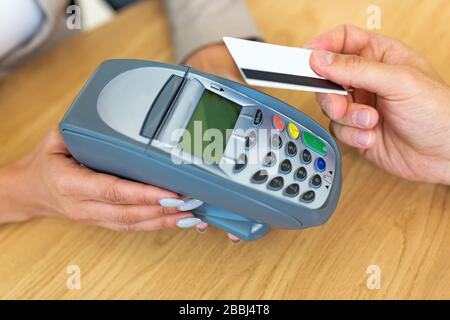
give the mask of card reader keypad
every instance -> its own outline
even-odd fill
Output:
[[[259,190],[277,195],[288,201],[292,201],[313,209],[322,206],[328,197],[333,181],[333,176],[335,161],[335,155],[330,145],[298,123],[267,108],[252,106],[242,112],[235,129],[243,129],[246,133],[236,138],[236,142],[232,143],[234,149],[238,149],[232,173],[236,178],[245,183],[245,178],[250,185]],[[251,164],[251,159],[256,156],[259,160]],[[243,141],[241,150],[239,141]]]

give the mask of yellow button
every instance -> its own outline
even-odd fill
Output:
[[[289,123],[288,126],[288,130],[289,136],[293,139],[297,139],[299,136],[299,131],[298,127],[294,124],[293,123]]]

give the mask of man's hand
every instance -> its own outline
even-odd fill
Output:
[[[450,89],[435,73],[431,67],[424,59],[400,42],[380,35],[349,26],[341,26],[308,42],[305,46],[314,49],[310,62],[313,69],[320,75],[343,86],[355,88],[354,92],[347,97],[331,94],[316,94],[317,99],[326,114],[331,120],[331,130],[338,139],[351,146],[358,148],[364,156],[380,167],[395,175],[412,180],[436,183],[450,184]]]

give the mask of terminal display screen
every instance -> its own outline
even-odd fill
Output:
[[[242,107],[238,104],[229,100],[210,91],[205,90],[186,128],[186,130],[179,145],[183,150],[201,159],[213,164],[219,164],[231,134],[234,128]]]

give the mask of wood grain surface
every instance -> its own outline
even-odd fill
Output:
[[[137,234],[122,234],[65,220],[39,219],[27,223],[0,226],[0,298],[24,299],[29,298],[80,299],[99,298],[181,298],[240,299],[357,298],[450,298],[450,188],[443,186],[408,182],[392,176],[373,166],[348,147],[342,146],[344,183],[341,201],[333,217],[324,226],[298,231],[274,230],[262,240],[251,243],[232,244],[221,231],[211,229],[204,235],[191,230],[174,230]],[[0,82],[0,165],[5,165],[27,154],[53,125],[57,124],[87,78],[99,63],[109,58],[135,58],[173,62],[170,34],[163,6],[159,1],[145,1],[123,11],[111,22],[89,33],[78,34]],[[299,46],[311,37],[343,22],[365,27],[368,7],[373,1],[359,0],[272,1],[251,0],[248,4],[257,23],[268,42],[294,46]],[[446,81],[450,83],[450,4],[448,0],[379,0],[375,2],[381,9],[381,33],[400,39],[426,57]],[[327,121],[309,93],[270,89],[265,91],[295,106],[327,127]],[[367,269],[371,265],[378,265],[381,271],[381,289],[373,290],[366,288]],[[66,285],[69,265],[78,265],[81,270],[81,290],[69,290]]]

